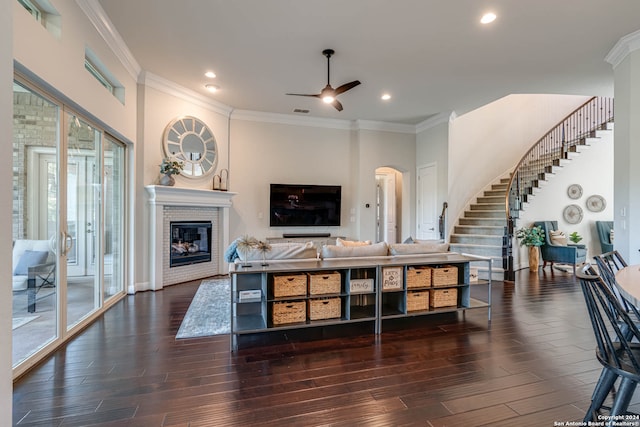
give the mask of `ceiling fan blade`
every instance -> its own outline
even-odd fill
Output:
[[[349,83],[344,84],[335,89],[335,95],[338,95],[347,91],[361,84],[361,82],[357,80],[356,80]]]
[[[286,95],[297,96],[314,97],[319,98],[322,96],[319,94],[300,94],[290,93],[286,93]]]
[[[343,107],[341,103],[336,99],[330,104],[339,111],[342,111],[343,109]]]

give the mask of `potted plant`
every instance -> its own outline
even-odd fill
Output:
[[[529,267],[531,272],[537,272],[539,264],[539,247],[545,243],[545,235],[542,227],[538,226],[526,228],[520,228],[516,233],[516,237],[520,242],[520,244],[529,247]]]
[[[574,231],[569,235],[569,239],[575,244],[578,244],[582,239],[582,238],[579,234],[579,233]]]
[[[172,175],[180,174],[184,167],[184,163],[173,159],[168,157],[165,157],[162,162],[159,166],[161,175],[159,181],[160,185],[172,186],[175,184],[175,180]]]

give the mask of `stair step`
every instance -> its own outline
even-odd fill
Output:
[[[506,219],[504,216],[501,218],[459,218],[459,224],[462,225],[472,226],[476,225],[481,226],[494,226],[505,227],[507,224]]]
[[[468,218],[505,218],[506,214],[504,209],[499,210],[471,210],[465,212],[464,216]]]
[[[473,225],[456,225],[454,228],[454,234],[480,234],[498,236],[504,236],[504,226],[495,226]]]
[[[504,201],[501,203],[490,203],[474,204],[470,205],[470,209],[474,211],[482,210],[489,211],[504,211],[505,207]]]
[[[500,197],[504,199],[506,192],[506,186],[505,189],[501,190],[487,190],[484,192],[484,196],[487,197]]]
[[[501,260],[502,254],[502,246],[478,245],[462,243],[450,243],[450,250],[453,252],[458,252],[471,254],[499,259]]]
[[[491,190],[494,191],[498,190],[502,190],[503,192],[507,190],[507,183],[503,183],[505,184],[494,184],[491,186]]]
[[[505,195],[503,192],[501,195],[491,196],[478,197],[476,201],[478,205],[479,204],[499,204],[501,203],[504,207],[505,199]]]
[[[502,235],[491,235],[469,234],[451,234],[449,240],[451,244],[455,243],[466,244],[482,245],[499,246],[501,247],[502,243]]]

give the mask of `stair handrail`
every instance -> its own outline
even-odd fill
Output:
[[[505,271],[505,280],[513,280],[512,258],[508,261],[505,257],[511,257],[510,249],[514,231],[514,217],[513,213],[520,210],[523,202],[522,198],[525,193],[532,191],[533,185],[536,181],[543,179],[545,174],[550,172],[550,168],[561,159],[567,158],[567,154],[584,141],[586,137],[591,136],[596,130],[605,128],[606,124],[613,121],[614,113],[614,104],[612,98],[598,97],[592,97],[564,118],[533,145],[522,157],[511,174],[505,196],[505,210],[507,222],[503,244],[503,267]],[[540,162],[544,155],[548,161]]]
[[[448,203],[445,201],[443,204],[441,215],[439,217],[439,231],[440,239],[444,241],[445,235],[444,236],[445,227],[445,217],[446,211],[448,207]]]

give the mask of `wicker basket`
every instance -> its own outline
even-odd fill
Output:
[[[307,274],[300,274],[296,275],[273,275],[273,293],[275,298],[295,296],[306,296],[307,292]]]
[[[335,294],[339,294],[341,290],[341,275],[337,272],[321,272],[317,273],[308,273],[309,281],[309,295]]]
[[[431,285],[431,268],[427,267],[411,267],[407,269],[406,284],[407,282],[407,289],[415,288],[430,287]]]
[[[295,301],[291,302],[273,302],[272,311],[272,321],[274,325],[278,325],[285,324],[303,322],[306,320],[306,301]]]
[[[406,307],[408,312],[415,311],[424,310],[428,310],[429,304],[429,290],[423,291],[407,291],[407,303]]]
[[[430,299],[429,297],[430,306],[434,308],[444,307],[457,306],[457,289],[453,288],[449,289],[430,290]]]
[[[442,267],[432,268],[432,287],[438,287],[449,286],[458,284],[458,268],[455,266],[448,265]]]
[[[341,317],[341,297],[336,297],[334,298],[313,299],[309,300],[308,314],[309,320],[318,320],[336,318]]]

